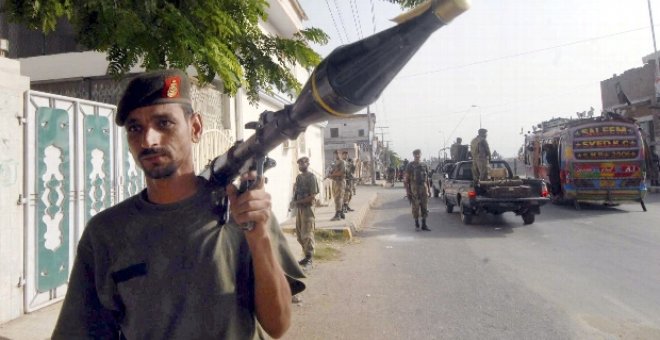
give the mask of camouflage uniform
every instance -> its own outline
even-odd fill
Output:
[[[344,193],[344,199],[343,197],[344,202],[343,202],[347,207],[351,200],[353,195],[354,185],[354,178],[353,174],[355,170],[355,166],[352,162],[348,161],[347,163],[346,161],[346,185]]]
[[[485,136],[480,135],[471,140],[471,153],[473,158],[472,169],[472,173],[474,181],[481,180],[486,180],[488,177],[488,162],[490,159],[490,152],[488,143]]]
[[[304,255],[311,257],[314,252],[315,242],[314,238],[315,220],[314,207],[313,201],[309,203],[300,203],[296,204],[296,233],[298,242],[302,245]],[[297,176],[294,188],[294,200],[300,200],[310,196],[314,196],[319,193],[319,189],[316,176],[310,172],[304,172]]]
[[[333,181],[333,194],[335,206],[335,211],[338,212],[343,211],[344,197],[344,193],[346,189],[346,166],[344,160],[338,158],[335,163],[331,170],[331,174],[339,170],[340,175],[332,177]]]
[[[412,196],[411,198],[412,208],[412,214],[415,220],[421,216],[423,220],[428,216],[428,199],[427,186],[429,175],[429,169],[427,165],[423,163],[414,161],[409,163],[406,169],[406,174]]]

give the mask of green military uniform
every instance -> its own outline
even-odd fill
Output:
[[[485,136],[478,135],[471,142],[471,151],[473,160],[472,167],[472,173],[474,181],[481,180],[487,180],[488,176],[488,163],[490,159],[490,152],[488,143]]]
[[[345,206],[348,206],[352,198],[353,194],[354,176],[353,174],[355,170],[355,166],[353,162],[347,161],[346,164],[346,185],[344,193],[344,202],[343,202]]]
[[[213,205],[213,192],[219,188],[205,180],[195,195],[180,202],[169,204],[152,204],[147,199],[146,190],[94,216],[89,222],[79,243],[67,293],[52,339],[119,339],[120,334],[126,339],[255,339],[263,337],[255,315],[255,282],[250,251],[243,231],[232,221],[220,226]],[[305,287],[298,279],[305,277],[292,255],[275,218],[271,217],[269,232],[276,259],[282,267],[295,295]]]
[[[411,193],[412,214],[415,220],[421,216],[424,220],[428,215],[428,197],[427,188],[429,175],[430,171],[427,165],[423,163],[414,161],[409,163],[406,169],[406,173]]]
[[[332,168],[331,173],[338,172],[339,174],[332,177],[333,181],[333,194],[335,206],[335,211],[338,212],[343,211],[344,197],[344,193],[346,189],[346,165],[343,159],[338,159]]]
[[[313,207],[315,205],[312,202],[308,203],[296,203],[297,210],[296,217],[296,229],[297,239],[303,248],[303,252],[306,257],[310,257],[314,254],[315,242],[314,238],[315,218]],[[300,200],[310,196],[314,196],[319,193],[319,189],[316,176],[310,172],[303,172],[297,176],[294,189],[294,200]]]

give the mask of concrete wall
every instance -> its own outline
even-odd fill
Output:
[[[652,151],[660,156],[660,110],[654,98],[655,92],[654,81],[655,83],[655,61],[651,59],[648,63],[641,67],[628,70],[619,75],[615,75],[609,79],[601,81],[601,93],[603,108],[605,110],[612,110],[616,109],[621,110],[628,116],[635,118],[640,124],[647,135],[647,141],[651,147]],[[629,105],[618,96],[616,87],[618,83],[632,105]],[[648,122],[652,122],[649,126]]]
[[[655,90],[654,86],[655,78],[655,62],[650,62],[641,67],[628,70],[619,75],[615,75],[609,79],[601,81],[601,93],[603,108],[606,109],[619,106],[626,104],[619,100],[615,86],[619,83],[624,93],[633,104],[637,102],[648,100],[653,97]]]
[[[356,160],[358,159],[364,162],[370,162],[371,156],[369,149],[369,134],[370,136],[368,116],[365,114],[356,114],[351,117],[329,120],[324,132],[325,152],[326,169],[334,160],[334,150],[349,151],[349,158]],[[332,129],[338,129],[338,136],[333,138],[331,134]],[[360,137],[360,129],[365,133]],[[372,124],[372,131],[375,124]],[[370,133],[373,135],[373,131]]]
[[[24,94],[29,88],[29,79],[20,75],[20,62],[11,59],[0,58],[0,124],[0,221],[0,278],[0,324],[9,320],[19,317],[23,312],[23,290],[19,284],[23,276],[24,214],[23,205],[16,204],[23,191],[24,173],[23,164],[23,126],[19,124],[18,116],[23,116]]]
[[[352,117],[329,120],[324,136],[326,144],[345,143],[353,143],[362,142],[367,143],[369,134],[369,124],[366,115],[360,114],[362,115],[356,115]],[[338,137],[331,137],[331,129],[337,128],[339,133]],[[365,131],[363,136],[359,136],[359,131],[361,130]]]

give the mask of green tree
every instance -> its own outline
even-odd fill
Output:
[[[268,0],[145,0],[139,1],[117,0],[5,0],[1,11],[6,13],[12,21],[46,33],[53,31],[59,19],[66,18],[73,25],[78,43],[90,49],[106,53],[109,63],[108,74],[119,76],[129,71],[132,66],[140,65],[148,70],[163,68],[186,68],[192,65],[196,70],[200,81],[206,84],[217,77],[222,80],[225,92],[233,96],[239,87],[244,87],[250,100],[257,101],[259,89],[272,93],[274,88],[291,96],[299,92],[301,85],[290,71],[290,65],[299,65],[308,69],[317,65],[321,60],[320,56],[310,47],[310,43],[326,44],[328,37],[322,30],[315,28],[303,29],[291,38],[272,36],[261,31],[258,25],[259,20],[267,21]],[[422,0],[386,0],[408,8]]]
[[[395,152],[389,149],[385,149],[383,152],[382,156],[383,160],[383,163],[386,163],[397,168],[401,165],[401,160],[398,154]]]
[[[410,8],[420,4],[427,0],[385,0],[391,3],[398,4],[403,8]]]
[[[108,74],[119,76],[127,72],[133,66],[139,64],[149,70],[163,68],[186,68],[192,65],[197,71],[199,80],[203,83],[209,82],[217,76],[222,79],[225,92],[233,95],[239,87],[244,86],[251,101],[257,100],[260,88],[271,93],[275,87],[279,91],[293,95],[302,87],[288,68],[293,65],[310,68],[318,64],[322,58],[308,45],[312,43],[326,44],[327,35],[319,29],[311,28],[300,31],[290,39],[269,35],[261,31],[258,25],[259,20],[267,20],[266,10],[269,3],[265,0],[217,0],[213,1],[189,0],[149,0],[137,1],[115,0],[6,0],[2,9],[14,21],[45,33],[53,31],[59,19],[65,17],[73,25],[78,42],[89,49],[107,53],[109,63]]]

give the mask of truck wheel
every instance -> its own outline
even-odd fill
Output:
[[[460,208],[461,221],[463,222],[463,224],[467,225],[471,224],[473,216],[470,214],[466,214],[465,212],[466,210],[461,201]]]
[[[448,213],[452,213],[453,211],[453,207],[455,207],[451,204],[449,202],[445,194],[444,196],[443,194],[446,208],[446,212]]]
[[[437,198],[438,196],[439,198],[439,191],[437,189],[433,188],[432,190],[433,192],[433,196]]]
[[[534,223],[535,219],[535,215],[531,212],[528,212],[524,214],[523,213],[522,217],[524,224],[527,225]]]

